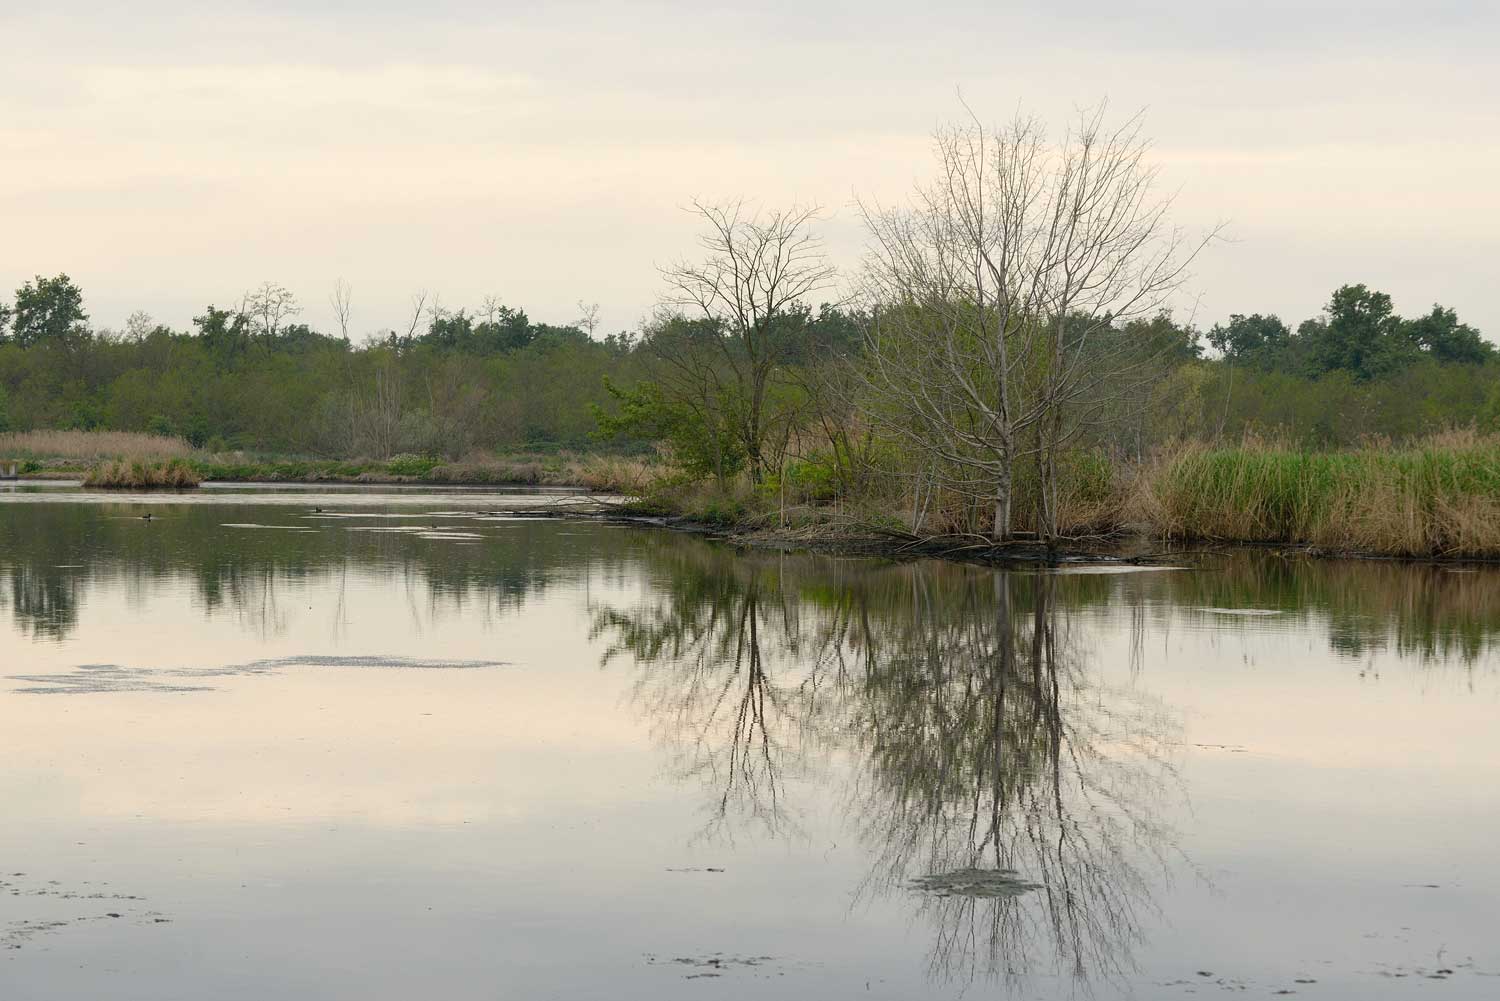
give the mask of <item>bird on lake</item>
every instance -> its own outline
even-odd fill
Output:
[[[142,515],[142,520],[149,521],[153,520],[154,516],[149,512]]]

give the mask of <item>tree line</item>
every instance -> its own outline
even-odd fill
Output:
[[[1086,113],[1056,142],[1036,120],[1020,117],[999,129],[966,124],[938,134],[935,177],[900,205],[860,204],[869,249],[859,270],[840,274],[823,251],[815,208],[762,209],[746,202],[694,203],[704,234],[696,251],[662,268],[660,307],[633,332],[600,336],[595,306],[565,324],[544,323],[495,298],[455,311],[419,293],[407,323],[356,344],[351,339],[352,289],[340,280],[329,297],[338,329],[318,332],[300,320],[301,304],[285,287],[265,282],[229,306],[207,305],[189,330],[173,330],[136,313],[121,332],[91,326],[82,290],[65,274],[26,281],[0,309],[0,427],[140,430],[180,435],[205,448],[380,459],[411,451],[458,459],[476,451],[560,448],[657,448],[685,479],[782,495],[790,482],[808,500],[876,493],[912,527],[937,506],[959,504],[959,528],[999,539],[1021,524],[1055,535],[1063,496],[1087,487],[1092,454],[1143,456],[1164,441],[1281,433],[1313,445],[1345,445],[1374,434],[1401,438],[1464,423],[1493,428],[1500,420],[1500,357],[1479,332],[1441,304],[1412,319],[1396,315],[1389,295],[1359,283],[1334,289],[1322,314],[1293,326],[1268,313],[1237,313],[1204,331],[1171,313],[1196,257],[1216,240],[1217,231],[1190,234],[1172,223],[1137,117],[1112,125],[1101,108]]]
[[[558,325],[533,321],[524,311],[488,299],[479,310],[445,310],[425,296],[414,296],[412,320],[406,330],[387,330],[357,345],[348,336],[348,290],[341,283],[333,298],[343,302],[338,333],[319,332],[297,319],[302,307],[291,293],[275,283],[262,284],[229,308],[208,304],[186,332],[159,324],[143,313],[134,314],[120,331],[90,324],[82,291],[66,274],[26,281],[10,303],[0,302],[0,429],[117,429],[180,435],[199,447],[324,456],[385,458],[405,451],[459,458],[475,448],[577,448],[589,445],[596,425],[588,404],[608,401],[604,375],[633,379],[631,336],[590,337],[590,319]]]

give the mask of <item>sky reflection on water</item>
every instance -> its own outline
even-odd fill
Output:
[[[493,504],[411,496],[314,513],[312,501],[158,502],[149,524],[128,504],[73,501],[0,505],[0,729],[7,735],[0,767],[0,986],[13,998],[514,997],[1165,997],[1240,992],[1350,998],[1493,997],[1500,960],[1490,932],[1499,916],[1495,637],[1500,629],[1500,574],[1392,564],[1301,562],[1250,553],[1185,571],[1120,575],[1002,574],[966,567],[737,553],[693,538],[620,526],[498,519]]]

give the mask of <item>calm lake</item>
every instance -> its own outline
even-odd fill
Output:
[[[1307,562],[1262,552],[1192,558],[1186,570],[1009,573],[952,565],[747,553],[664,530],[513,515],[557,503],[550,495],[209,489],[188,497],[121,498],[64,489],[0,490],[0,999],[231,999],[1105,998],[1288,994],[1327,999],[1500,998],[1500,571],[1372,562]]]

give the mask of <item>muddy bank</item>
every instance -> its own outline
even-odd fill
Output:
[[[1415,556],[1346,549],[1335,549],[1307,544],[1251,542],[1204,539],[1166,539],[1138,530],[1071,540],[1051,547],[1037,539],[1020,538],[998,545],[970,538],[913,539],[892,535],[797,529],[736,528],[674,516],[647,516],[608,511],[592,514],[537,512],[530,517],[585,517],[663,528],[694,534],[745,549],[898,560],[937,559],[985,566],[1025,568],[1150,567],[1197,565],[1203,558],[1248,550],[1294,559],[1358,560],[1413,565],[1438,565],[1452,568],[1500,564],[1500,557],[1446,556]]]

